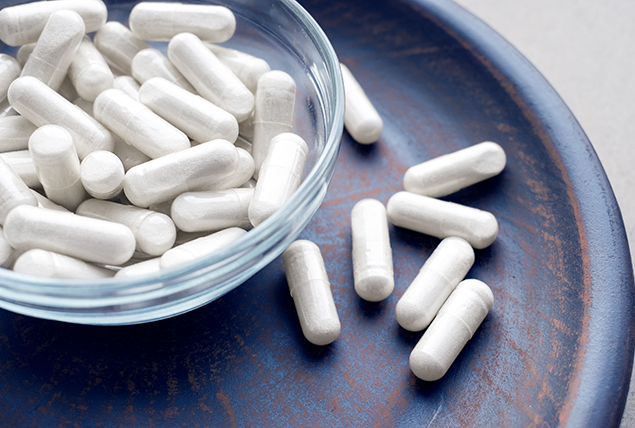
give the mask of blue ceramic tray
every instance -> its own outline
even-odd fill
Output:
[[[324,28],[343,62],[355,73],[385,119],[385,131],[377,146],[357,146],[346,133],[335,175],[325,203],[302,236],[315,241],[323,250],[343,328],[340,338],[329,347],[308,345],[301,333],[279,259],[238,289],[198,310],[169,320],[128,327],[93,327],[38,320],[0,310],[0,426],[216,426],[378,426],[382,427],[467,426],[618,426],[626,399],[633,357],[633,274],[623,225],[612,191],[593,149],[568,109],[534,68],[498,35],[453,3],[445,0],[353,1],[306,0],[302,2]],[[499,142],[508,154],[508,168],[499,176],[446,198],[493,212],[500,222],[500,236],[490,248],[477,252],[476,264],[467,276],[482,279],[492,287],[496,300],[491,312],[446,376],[435,384],[417,380],[408,369],[408,355],[421,335],[399,329],[394,317],[395,304],[439,240],[391,227],[396,278],[396,292],[383,303],[371,304],[358,299],[352,287],[349,213],[356,200],[372,196],[384,202],[401,187],[402,175],[410,165],[486,140]]]

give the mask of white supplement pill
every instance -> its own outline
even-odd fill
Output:
[[[260,175],[257,181],[253,198],[248,211],[250,220],[253,226],[257,226],[268,218],[284,205],[298,188],[300,184],[308,150],[306,143],[300,136],[292,133],[284,133],[276,136],[272,141],[266,157],[263,162]]]
[[[4,224],[6,216],[17,207],[23,205],[27,205],[37,207],[37,200],[32,194],[30,190],[16,173],[4,160],[0,158],[0,224]]]
[[[199,38],[190,33],[182,33],[173,37],[168,46],[168,57],[176,67],[186,78],[201,96],[235,116],[238,122],[248,118],[254,107],[254,96],[238,77],[209,50]]]
[[[254,171],[254,162],[252,157],[246,150],[236,147],[238,155],[238,164],[235,171],[231,174],[220,179],[208,182],[200,186],[199,190],[212,191],[225,190],[240,187],[249,181],[253,175]]]
[[[155,258],[136,263],[125,267],[116,272],[115,278],[136,278],[156,273],[160,271],[160,258]]]
[[[225,140],[214,140],[182,151],[170,154],[131,168],[126,174],[124,181],[124,191],[127,198],[135,205],[143,207],[173,199],[182,193],[197,190],[208,182],[216,181],[234,173],[238,165],[238,151],[231,143]]]
[[[23,150],[1,153],[0,154],[0,158],[2,158],[20,178],[29,188],[33,189],[42,187],[37,176],[36,170],[32,160],[30,152],[27,150]]]
[[[9,46],[19,46],[37,42],[49,18],[54,12],[62,10],[71,10],[82,16],[87,34],[98,30],[106,23],[107,9],[103,1],[91,0],[57,0],[55,1],[39,1],[5,8],[0,11],[0,39]]]
[[[252,93],[256,93],[257,84],[259,79],[262,75],[270,70],[270,66],[265,60],[241,51],[224,47],[210,43],[205,44],[217,57],[223,63],[239,78]]]
[[[478,280],[469,279],[460,283],[441,308],[438,314],[415,347],[410,356],[410,368],[417,377],[426,381],[435,381],[444,376],[465,345],[472,337],[492,307],[494,299],[491,289],[484,283]]]
[[[276,70],[265,73],[259,80],[255,97],[254,119],[253,123],[254,129],[251,152],[255,162],[257,177],[272,140],[275,136],[293,130],[293,123],[296,88],[295,81],[286,73]]]
[[[23,253],[16,261],[13,268],[15,272],[42,277],[64,279],[85,279],[83,280],[109,278],[115,275],[113,271],[90,264],[82,260],[53,252],[40,249],[33,249]]]
[[[76,213],[85,216],[120,223],[128,227],[134,234],[138,250],[153,256],[160,256],[173,246],[176,238],[176,229],[173,221],[167,215],[131,205],[125,205],[113,202],[94,199],[88,199],[78,207]]]
[[[135,56],[132,61],[131,67],[132,75],[136,80],[142,84],[153,77],[161,77],[190,92],[194,93],[195,89],[191,85],[185,78],[163,53],[156,49],[151,48],[139,51]]]
[[[236,188],[226,190],[206,192],[187,192],[180,195],[174,200],[171,206],[171,216],[176,226],[181,230],[186,232],[209,231],[216,231],[231,227],[238,227],[249,230],[252,226],[248,217],[247,212],[253,193],[253,189]]]
[[[165,79],[159,77],[148,80],[142,84],[139,95],[140,101],[161,117],[182,131],[193,140],[199,143],[203,143],[216,139],[224,139],[234,143],[238,135],[238,123],[234,116],[205,99],[186,90]]]
[[[8,152],[28,149],[28,140],[37,127],[25,118],[16,114],[15,116],[0,117],[0,152]]]
[[[403,294],[396,306],[396,318],[401,327],[410,331],[421,331],[430,324],[445,301],[463,279],[474,263],[474,251],[468,242],[461,238],[453,237],[448,237],[441,242],[424,264],[419,273]]]
[[[0,267],[9,269],[14,262],[19,252],[13,249],[6,240],[2,229],[0,226]]]
[[[148,162],[151,158],[146,155],[134,147],[130,145],[120,138],[115,136],[115,146],[113,150],[114,154],[120,159],[123,165],[125,171],[127,171],[131,168],[142,163]]]
[[[91,262],[115,265],[123,264],[130,259],[135,249],[135,239],[133,233],[125,225],[48,209],[24,205],[13,209],[8,215],[4,225],[6,238],[13,247],[20,250],[28,250],[37,248],[55,252]]]
[[[240,238],[247,233],[244,229],[234,227],[225,229],[203,237],[195,239],[168,250],[160,259],[160,265],[161,269],[165,269],[180,265],[194,260],[198,258],[212,253],[218,250],[226,248],[233,244]]]
[[[97,150],[105,150],[112,151],[114,144],[113,137],[108,130],[88,114],[37,79],[32,77],[20,77],[13,82],[9,89],[8,97],[14,109],[31,122],[39,127],[50,124],[58,125],[70,132],[78,154],[81,160],[91,152]]]
[[[295,304],[303,334],[308,341],[316,345],[327,345],[336,340],[341,330],[341,326],[336,307],[334,302],[328,277],[319,247],[312,242],[305,240],[296,240],[283,252],[283,264],[290,292]]]
[[[505,168],[506,158],[504,150],[497,144],[492,142],[483,142],[473,146],[445,155],[432,159],[409,168],[404,175],[404,187],[406,191],[432,197],[442,197],[499,174]]]
[[[38,203],[38,207],[56,210],[66,212],[71,212],[62,206],[55,203],[35,190],[31,189],[32,194],[36,197]]]
[[[53,89],[58,90],[66,76],[69,67],[85,34],[85,27],[82,18],[75,12],[68,10],[62,10],[52,14],[42,32],[40,37],[22,70],[21,76],[31,76],[35,77]]]
[[[233,13],[227,7],[211,5],[199,5],[175,3],[141,2],[132,9],[129,20],[132,32],[140,39],[154,41],[167,41],[178,34],[183,33],[193,33],[203,40],[213,42],[223,42],[229,40],[235,32],[236,20]]]
[[[6,98],[8,89],[11,83],[17,78],[18,78],[21,72],[21,67],[17,60],[9,55],[5,54],[0,54],[0,102]]]
[[[32,135],[29,141],[29,150],[39,179],[46,195],[51,200],[73,212],[80,203],[88,197],[80,178],[80,164],[72,138],[71,134],[62,127],[55,125],[47,125],[37,129]]]
[[[133,35],[131,31],[121,23],[113,21],[109,21],[95,34],[94,43],[97,48],[107,60],[124,74],[131,75],[131,64],[134,57],[141,50],[151,48],[147,43]]]
[[[352,238],[352,252],[354,283],[355,290],[360,297],[368,301],[377,302],[385,299],[391,294],[394,288],[394,280],[392,252],[390,243],[386,210],[382,203],[374,199],[363,199],[354,206],[351,212]]]
[[[101,54],[94,45],[90,38],[84,36],[70,65],[68,72],[68,76],[82,99],[93,102],[98,95],[105,90],[113,87],[114,79],[112,72]]]
[[[80,169],[81,181],[88,194],[97,199],[111,199],[115,197],[122,191],[125,172],[122,162],[114,153],[100,150],[91,153],[81,162]]]
[[[124,92],[132,98],[137,101],[139,101],[139,95],[140,85],[132,76],[117,76],[114,81],[113,88],[118,89]]]
[[[466,206],[408,192],[401,191],[397,193],[390,198],[387,205],[387,212],[389,220],[394,225],[437,237],[441,239],[452,236],[460,237],[464,239],[477,249],[486,248],[494,242],[498,233],[498,224],[495,217],[489,212]]]
[[[383,128],[383,121],[361,86],[351,72],[344,64],[340,64],[343,78],[345,94],[345,112],[344,121],[346,129],[357,142],[363,144],[370,144],[375,142],[380,138]]]
[[[95,118],[102,123],[116,135],[145,154],[152,158],[156,158],[180,151],[190,147],[190,140],[185,134],[166,121],[140,102],[135,100],[120,90],[112,88],[103,92],[96,98],[93,108]]]

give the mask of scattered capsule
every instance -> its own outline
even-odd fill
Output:
[[[140,101],[161,117],[183,132],[194,141],[202,143],[216,139],[224,139],[231,142],[235,141],[238,135],[238,123],[234,116],[203,98],[188,91],[165,79],[159,77],[148,80],[142,84],[139,95]]]
[[[25,118],[21,116],[18,115],[14,116],[0,117],[0,152],[5,152],[23,150],[27,149],[28,145],[28,140],[37,127]]]
[[[272,140],[266,157],[263,162],[260,175],[257,181],[255,191],[248,212],[249,218],[253,226],[257,226],[271,216],[289,200],[300,184],[308,150],[306,142],[298,135],[291,133],[284,133],[278,135]]]
[[[114,79],[113,88],[118,89],[122,91],[135,100],[139,102],[139,95],[140,85],[132,76],[119,76]]]
[[[446,155],[444,155],[411,167],[406,172],[404,176],[404,187],[406,191],[432,197],[442,197],[499,174],[505,168],[506,158],[504,150],[497,144],[492,142],[484,142]]]
[[[351,214],[352,236],[352,251],[354,286],[357,293],[363,299],[374,302],[383,300],[391,294],[394,288],[394,280],[392,254],[389,236],[386,209],[382,203],[374,199],[365,199],[358,202],[353,208]]]
[[[91,153],[81,162],[80,169],[80,175],[83,186],[86,190],[93,198],[102,199],[111,199],[119,195],[123,187],[123,181],[125,173],[123,165],[121,161],[114,153],[100,150]]]
[[[148,156],[154,159],[165,155],[183,150],[190,147],[190,140],[184,133],[153,112],[150,108],[132,98],[120,90],[112,88],[103,92],[96,98],[93,108],[95,118],[102,123],[116,135]]]
[[[292,243],[283,253],[283,264],[290,292],[294,302],[304,336],[310,342],[316,345],[327,345],[336,340],[341,330],[341,325],[332,294],[328,277],[319,247],[312,242],[305,240],[299,240]]]
[[[32,206],[23,205],[15,208],[8,214],[4,224],[5,236],[10,245],[19,250],[42,249],[78,258],[90,262],[117,265],[127,262],[135,251],[135,239],[130,229],[121,224],[77,215],[69,212],[65,212]]]
[[[453,237],[448,237],[441,242],[425,263],[418,274],[399,300],[396,306],[396,318],[398,322],[405,330],[418,331],[425,329],[432,321],[443,304],[451,293],[464,278],[474,262],[474,251],[468,242],[461,238]]]
[[[238,227],[249,230],[252,226],[248,217],[247,211],[254,192],[253,189],[236,188],[226,190],[206,192],[187,192],[180,195],[174,200],[171,206],[171,216],[174,222],[179,229],[186,232],[215,231],[231,227]]]
[[[249,182],[254,172],[254,162],[252,156],[245,150],[239,147],[235,147],[238,154],[238,164],[234,172],[220,179],[207,182],[201,185],[198,190],[205,191],[214,191],[225,190],[240,187]]]
[[[491,213],[463,205],[403,191],[397,193],[390,198],[387,205],[387,212],[389,220],[394,225],[436,237],[441,239],[452,236],[460,237],[464,239],[477,249],[483,249],[492,244],[498,235],[498,224],[495,217]]]
[[[361,86],[350,71],[344,64],[340,64],[343,78],[346,104],[344,121],[346,129],[357,142],[363,144],[370,144],[375,142],[380,138],[383,128],[383,121],[369,99]]]
[[[257,177],[272,140],[276,135],[293,131],[293,123],[296,88],[295,81],[287,73],[275,70],[266,73],[259,79],[255,97],[255,103],[253,125],[252,153],[255,163]]]
[[[6,162],[0,158],[0,224],[4,224],[7,215],[18,206],[27,205],[37,207],[37,201],[27,186]]]
[[[13,269],[15,272],[49,278],[68,279],[100,279],[109,278],[115,275],[113,271],[90,264],[80,259],[53,252],[40,249],[32,249],[21,254],[15,262]]]
[[[90,38],[84,36],[70,65],[68,71],[68,75],[79,96],[86,101],[93,102],[98,95],[105,90],[113,87],[114,79],[112,72],[101,54],[94,45]]]
[[[85,33],[85,27],[82,18],[75,12],[68,10],[62,10],[52,14],[43,30],[42,34],[28,58],[21,71],[21,76],[31,76],[35,77],[53,89],[58,90],[66,76],[67,72]]]
[[[154,77],[161,77],[190,92],[194,93],[195,89],[191,85],[185,78],[163,53],[156,49],[151,48],[139,51],[134,57],[132,61],[131,68],[132,75],[136,80],[142,84],[146,81]]]
[[[8,92],[8,99],[15,110],[38,127],[50,124],[58,125],[70,132],[78,154],[81,160],[91,152],[97,150],[105,150],[112,151],[114,144],[114,138],[107,129],[93,118],[49,87],[34,77],[27,76],[16,79],[11,85]]]
[[[175,3],[141,2],[132,9],[129,20],[131,30],[139,39],[154,41],[167,41],[178,34],[187,32],[194,34],[203,40],[213,42],[225,42],[235,33],[236,21],[233,13],[227,7],[211,5],[199,5]]]
[[[218,250],[228,247],[233,244],[247,232],[243,229],[236,227],[232,227],[214,233],[182,244],[171,249],[161,256],[160,261],[160,268],[165,269],[177,266],[194,260],[203,256],[208,255]]]
[[[17,78],[18,78],[21,72],[21,66],[18,61],[9,55],[5,54],[0,54],[0,102],[6,98],[8,89],[11,83]]]
[[[94,199],[88,199],[78,207],[76,213],[80,215],[123,224],[131,230],[135,237],[138,250],[153,256],[160,256],[173,246],[176,238],[176,229],[173,221],[167,215],[131,205],[125,205],[113,202]]]
[[[190,33],[182,33],[173,37],[168,45],[168,57],[176,67],[192,85],[200,95],[235,116],[239,123],[249,117],[254,107],[254,96],[238,77],[209,50],[199,38]]]
[[[474,334],[492,307],[494,299],[491,289],[483,282],[473,279],[468,279],[460,283],[440,309],[438,314],[410,354],[410,368],[417,377],[426,381],[435,381],[444,376],[461,351]]]
[[[2,158],[29,188],[33,189],[42,187],[36,172],[30,152],[27,150],[22,150],[0,153],[0,158]]]
[[[129,29],[119,22],[109,21],[95,34],[94,43],[97,48],[107,60],[124,74],[130,75],[132,60],[139,51],[150,48],[148,44],[134,35]]]

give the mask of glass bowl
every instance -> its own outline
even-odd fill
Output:
[[[137,279],[71,280],[50,279],[24,275],[0,268],[0,307],[15,312],[36,317],[83,324],[112,325],[132,324],[158,320],[189,311],[216,299],[243,283],[279,255],[296,238],[316,212],[324,198],[334,170],[342,134],[344,106],[343,86],[337,57],[328,39],[315,21],[299,4],[292,0],[222,0],[213,2],[193,1],[189,3],[225,5],[235,13],[237,23],[235,36],[222,46],[239,49],[267,60],[272,68],[287,71],[296,81],[297,89],[294,130],[308,142],[309,152],[302,185],[285,206],[260,225],[247,233],[232,246],[183,265]],[[129,13],[136,1],[107,1],[109,19],[127,24]],[[4,53],[15,54],[17,48],[6,46],[0,42],[0,48]],[[22,3],[24,1],[1,1],[0,8]],[[167,43],[149,43],[165,53]]]

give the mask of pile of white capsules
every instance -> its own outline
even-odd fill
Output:
[[[426,331],[410,355],[410,367],[416,376],[427,381],[436,381],[445,374],[484,319],[493,305],[493,293],[485,283],[476,279],[464,279],[476,259],[473,248],[484,249],[494,242],[498,233],[498,222],[491,213],[470,207],[438,199],[498,174],[505,168],[506,157],[502,148],[494,142],[485,142],[409,167],[404,176],[404,191],[398,192],[389,199],[386,207],[375,199],[363,199],[353,207],[351,215],[354,287],[358,295],[365,300],[377,302],[387,298],[394,289],[393,263],[387,220],[395,225],[442,239],[397,303],[395,311],[398,324],[408,331]],[[314,243],[304,240],[295,242],[284,252],[283,261],[289,285],[305,337],[314,344],[323,345],[333,342],[339,335],[341,326],[330,288],[328,277],[319,249]],[[345,126],[353,138],[363,144],[374,143],[380,136],[384,124],[359,84],[346,67],[342,66],[346,98]]]
[[[296,87],[293,78],[283,71],[272,71],[265,60],[214,44],[228,40],[235,33],[236,19],[229,9],[223,6],[142,2],[132,8],[128,28],[117,21],[106,22],[108,11],[102,0],[37,1],[0,10],[0,39],[9,46],[20,46],[16,58],[0,54],[0,99],[5,103],[0,127],[0,264],[17,272],[49,277],[83,279],[142,276],[183,263],[227,246],[278,210],[300,185],[308,149],[305,140],[292,132]],[[148,45],[146,41],[167,41],[167,56]],[[142,262],[131,264],[132,254],[141,255]],[[95,32],[93,40],[85,34]]]

